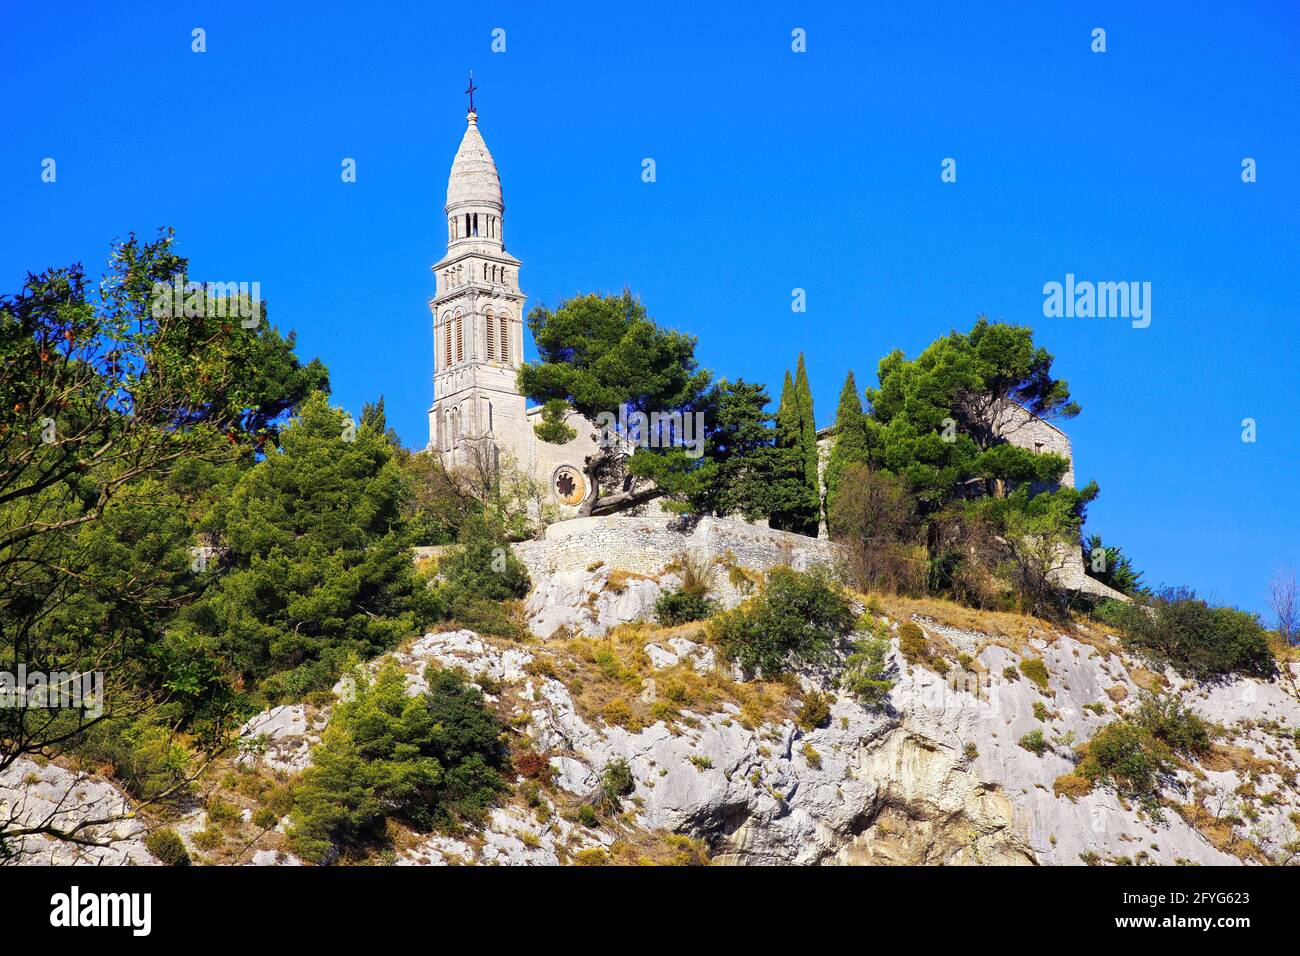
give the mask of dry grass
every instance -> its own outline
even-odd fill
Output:
[[[1267,864],[1271,862],[1265,854],[1252,842],[1241,837],[1235,831],[1231,819],[1215,816],[1199,804],[1177,805],[1176,809],[1183,819],[1218,849],[1242,859]]]
[[[1089,793],[1093,788],[1093,783],[1088,778],[1076,773],[1068,773],[1058,777],[1054,782],[1053,790],[1057,797],[1065,797],[1074,800]]]
[[[1169,687],[1169,683],[1163,674],[1158,673],[1141,666],[1135,666],[1129,669],[1129,676],[1137,686],[1151,693],[1160,694],[1166,691]]]
[[[877,594],[875,601],[893,620],[909,620],[914,617],[928,618],[946,626],[988,635],[996,643],[1017,651],[1032,637],[1051,640],[1062,628],[1056,624],[1027,614],[1015,614],[1008,611],[985,611],[961,605],[935,597],[905,597],[898,594]]]
[[[1259,777],[1269,774],[1283,774],[1284,768],[1277,762],[1260,757],[1251,749],[1241,746],[1216,743],[1212,745],[1211,753],[1200,760],[1201,766],[1212,772],[1232,771],[1244,778]]]
[[[652,668],[644,648],[647,643],[665,644],[670,637],[683,636],[699,641],[703,635],[698,622],[664,629],[643,623],[621,625],[602,638],[578,637],[549,642],[545,654],[535,652],[532,672],[562,681],[571,693],[577,711],[588,719],[596,717],[634,732],[661,720],[670,725],[690,721],[689,713],[706,715],[718,712],[728,703],[739,708],[738,722],[749,728],[789,718],[799,696],[796,684],[779,681],[735,682],[718,668],[701,674],[687,661],[657,671]]]

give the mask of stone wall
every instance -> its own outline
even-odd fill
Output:
[[[740,566],[761,571],[786,563],[802,571],[815,564],[834,563],[840,548],[828,541],[757,526],[734,520],[705,517],[688,526],[662,515],[640,518],[615,516],[575,518],[548,526],[543,540],[523,542],[512,547],[535,580],[570,569],[583,570],[599,562],[605,567],[653,576],[685,549],[709,559],[721,558],[730,552]]]
[[[1007,402],[995,427],[999,435],[1012,445],[1041,454],[1054,453],[1064,457],[1070,465],[1060,480],[1060,486],[1075,487],[1075,473],[1070,440],[1063,431],[1050,423],[1033,415],[1021,406],[1013,402]]]

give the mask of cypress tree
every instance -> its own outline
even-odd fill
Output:
[[[850,370],[846,377],[839,401],[835,425],[835,435],[825,474],[826,493],[825,514],[829,515],[842,473],[849,464],[856,463],[866,464],[868,460],[868,440],[866,419],[856,385],[854,373]]]
[[[776,420],[777,446],[785,453],[782,469],[794,483],[795,493],[787,506],[774,509],[771,521],[773,527],[811,535],[816,535],[819,508],[818,504],[816,443],[811,414],[811,399],[801,353],[795,377],[786,371]]]
[[[794,381],[798,411],[801,452],[805,481],[815,499],[820,499],[818,473],[818,457],[816,429],[812,398],[803,353],[798,356],[796,373]]]

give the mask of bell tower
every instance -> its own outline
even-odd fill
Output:
[[[522,326],[526,297],[519,285],[520,262],[506,251],[504,241],[504,203],[497,167],[478,129],[471,73],[467,127],[451,167],[445,209],[447,235],[447,253],[432,268],[436,278],[436,295],[428,302],[433,319],[435,353],[434,400],[429,412],[430,447],[440,451],[447,466],[465,463],[467,443],[489,439],[498,450],[519,453],[525,446],[527,425],[524,399],[515,386],[517,369],[522,360]]]

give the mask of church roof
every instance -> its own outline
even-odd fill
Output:
[[[468,125],[452,164],[447,193],[447,211],[462,204],[488,205],[503,208],[502,190],[496,165],[478,129],[476,112],[469,112]]]

